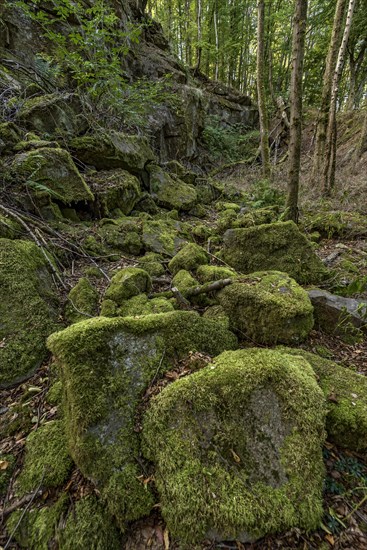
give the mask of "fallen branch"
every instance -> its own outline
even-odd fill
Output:
[[[189,298],[203,294],[213,292],[220,290],[233,283],[233,279],[222,279],[217,281],[205,284],[201,286],[189,289],[185,293],[185,297]]]

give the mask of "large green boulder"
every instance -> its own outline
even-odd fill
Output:
[[[75,165],[69,152],[59,148],[52,148],[46,147],[17,154],[14,158],[11,168],[13,176],[20,179],[27,189],[35,199],[41,202],[43,196],[59,201],[66,205],[81,201],[92,201],[94,197]]]
[[[159,205],[170,209],[174,209],[188,211],[195,205],[198,200],[197,193],[194,187],[184,182],[177,178],[173,179],[170,175],[157,165],[152,164],[147,167],[150,175],[150,192],[152,197]]]
[[[58,305],[52,280],[45,259],[40,250],[36,245],[28,241],[0,239],[0,387],[8,385],[24,379],[38,368],[47,355],[45,341],[47,336],[57,329],[58,311]]]
[[[146,164],[154,160],[154,154],[148,144],[147,140],[141,136],[135,135],[134,136],[112,131],[106,131],[93,135],[87,135],[75,138],[70,141],[69,146],[75,157],[84,163],[95,167],[99,170],[108,170],[116,168],[121,168],[134,174],[141,175],[145,170]]]
[[[111,318],[97,318],[74,324],[63,331],[53,334],[48,341],[49,348],[54,354],[60,367],[64,391],[63,397],[67,438],[72,457],[84,475],[93,481],[106,501],[110,511],[123,527],[125,520],[133,520],[148,514],[154,503],[153,494],[138,477],[143,474],[139,467],[139,424],[137,420],[138,408],[142,395],[149,385],[173,365],[173,361],[183,357],[191,351],[198,351],[214,355],[226,349],[236,348],[236,339],[233,334],[214,321],[203,319],[196,313],[180,311],[137,317]]]
[[[324,398],[311,367],[304,359],[290,356],[273,350],[249,349],[223,353],[204,369],[172,383],[150,402],[143,424],[143,452],[155,465],[155,480],[160,499],[162,514],[171,535],[190,547],[207,538],[248,542],[271,533],[285,531],[292,528],[317,529],[322,516],[322,486],[324,470],[322,458],[325,412]]]
[[[296,343],[306,339],[313,326],[313,308],[306,291],[301,287],[290,277],[284,273],[270,271],[254,273],[246,277],[242,277],[237,281],[221,290],[217,296],[220,304],[230,319],[231,326],[242,338],[262,344],[273,344],[278,342],[287,343]]]
[[[351,369],[319,356],[301,349],[287,348],[282,348],[283,352],[305,358],[315,371],[320,386],[325,396],[328,411],[326,421],[326,427],[329,438],[339,445],[347,449],[361,452],[367,450],[367,379],[365,375],[359,374]]]
[[[117,169],[113,171],[101,171],[94,174],[88,179],[91,189],[95,196],[96,200],[95,210],[97,215],[101,218],[107,218],[114,215],[115,211],[121,214],[127,215],[132,211],[135,205],[140,198],[141,194],[140,184],[137,177],[122,169]]]
[[[187,242],[184,237],[182,223],[171,219],[163,219],[159,220],[149,220],[143,223],[142,240],[146,250],[156,253],[173,257],[183,245]]]
[[[230,266],[242,273],[250,273],[260,270],[274,270],[287,273],[300,284],[316,283],[327,276],[327,271],[320,259],[316,256],[311,243],[299,230],[296,224],[290,221],[255,226],[250,228],[228,229],[224,235],[222,257]]]

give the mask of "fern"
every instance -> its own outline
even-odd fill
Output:
[[[64,201],[64,199],[60,194],[55,191],[51,189],[46,185],[34,180],[30,179],[28,179],[25,183],[26,186],[36,191],[41,192],[47,193],[51,197],[55,199],[60,201]]]

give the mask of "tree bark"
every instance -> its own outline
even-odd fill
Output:
[[[264,30],[265,8],[265,4],[264,0],[258,0],[258,7],[257,32],[257,88],[260,124],[260,141],[263,177],[270,180],[271,172],[269,145],[269,131],[267,111],[265,87],[264,53]]]
[[[326,135],[324,160],[322,176],[323,184],[323,193],[328,196],[334,186],[335,180],[336,153],[337,133],[337,127],[336,118],[339,84],[343,68],[345,55],[350,31],[355,4],[357,0],[349,0],[347,15],[341,44],[339,49],[337,61],[333,77],[330,102],[329,116]]]
[[[301,148],[302,130],[302,96],[303,84],[302,80],[303,74],[304,51],[308,4],[307,0],[295,0],[295,7],[293,23],[292,50],[292,63],[290,93],[290,132],[289,155],[288,190],[286,208],[287,206],[287,218],[297,223],[298,221],[298,201]]]
[[[318,120],[313,165],[313,174],[312,179],[316,184],[321,177],[325,149],[326,135],[328,123],[329,111],[333,77],[337,60],[339,46],[342,33],[342,23],[346,4],[346,0],[338,0],[336,6],[331,37],[329,47],[325,70],[323,78],[323,83],[321,103]]]

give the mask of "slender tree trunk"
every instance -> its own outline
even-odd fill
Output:
[[[326,134],[328,123],[329,110],[333,78],[337,59],[339,46],[342,33],[342,23],[346,4],[346,0],[338,0],[335,11],[332,33],[330,41],[323,81],[321,104],[318,119],[315,146],[313,165],[313,174],[312,178],[315,183],[320,179],[325,151]]]
[[[358,162],[363,154],[367,151],[367,101],[366,103],[366,107],[363,125],[358,145],[356,149],[355,160]]]
[[[197,18],[197,39],[196,58],[196,62],[195,71],[199,72],[200,70],[201,61],[202,53],[202,4],[201,0],[197,0],[196,4]]]
[[[322,176],[323,182],[323,191],[325,195],[330,194],[331,190],[334,186],[335,180],[336,151],[337,135],[337,125],[336,120],[337,104],[339,85],[344,63],[344,59],[350,31],[354,8],[356,0],[349,0],[347,15],[341,44],[339,50],[337,62],[333,77],[330,104],[329,117],[326,135],[324,160]]]
[[[262,170],[264,178],[269,179],[271,175],[271,171],[269,147],[269,132],[266,99],[265,87],[264,52],[264,16],[265,12],[264,8],[265,0],[258,0],[258,7],[257,32],[257,88],[259,112],[260,124],[260,143],[262,162]]]
[[[219,75],[219,46],[218,25],[218,15],[217,4],[217,0],[215,0],[214,16],[214,20],[215,42],[215,72],[214,77],[217,82]]]
[[[300,163],[301,153],[302,125],[302,98],[303,82],[302,84],[303,71],[304,51],[308,4],[307,0],[295,0],[295,6],[293,24],[292,51],[291,85],[290,88],[290,133],[289,156],[288,192],[286,205],[287,209],[287,218],[297,223],[298,221],[298,202]]]

